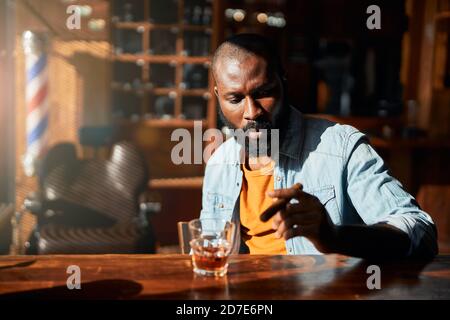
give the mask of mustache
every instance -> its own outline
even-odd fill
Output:
[[[259,120],[250,121],[241,129],[245,132],[247,132],[249,130],[271,129],[273,128],[273,126],[271,122],[265,119],[257,119]]]

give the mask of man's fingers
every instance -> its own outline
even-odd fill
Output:
[[[283,236],[287,231],[295,226],[297,226],[296,228],[310,227],[312,225],[316,224],[316,222],[320,221],[320,215],[315,212],[306,212],[298,214],[285,216],[282,212],[277,214],[280,218],[273,222],[273,226],[276,231],[276,237],[279,238]]]
[[[282,217],[283,217],[298,213],[301,214],[309,212],[316,211],[317,209],[317,204],[313,199],[305,198],[306,199],[302,199],[299,203],[288,203],[285,208],[284,208]]]
[[[308,225],[304,226],[294,225],[292,227],[287,229],[284,233],[283,236],[285,240],[298,236],[311,237],[315,237],[317,233],[317,226],[315,225]]]
[[[287,229],[284,219],[278,226],[278,227],[275,233],[275,237],[277,238],[281,238],[287,230]]]
[[[293,187],[285,189],[278,189],[273,191],[267,192],[267,196],[274,198],[289,199],[296,197],[297,197],[298,193],[302,190],[303,186],[299,183],[298,183],[293,186]]]
[[[273,202],[273,204],[263,212],[260,216],[260,220],[264,222],[268,221],[272,217],[279,211],[286,211],[282,215],[283,217],[290,214],[294,212],[293,209],[287,210],[288,206],[294,205],[289,203],[292,198],[280,198]],[[314,203],[315,197],[309,194],[302,191],[298,191],[298,195],[296,199],[301,202],[297,204],[300,205],[301,211],[310,211],[314,207]]]
[[[303,207],[303,204],[288,204],[286,210],[283,210],[281,214],[281,218],[286,221],[293,224],[295,223],[300,224],[308,224],[313,223],[320,220],[321,217],[319,213],[313,209]]]
[[[279,212],[273,217],[272,224],[272,229],[277,230],[281,222],[283,221],[281,217],[281,213]]]
[[[289,201],[294,198],[300,201],[311,201],[317,198],[314,195],[310,194],[299,189],[277,189],[279,190],[275,190],[272,192],[268,192],[267,194],[270,198],[273,194],[275,199],[277,199],[274,203],[278,201],[285,200]]]
[[[264,222],[268,221],[271,217],[273,217],[276,213],[285,208],[289,200],[287,199],[276,199],[278,200],[274,201],[272,205],[261,213],[260,218],[261,221]]]
[[[283,210],[292,198],[296,197],[298,190],[302,190],[302,186],[299,182],[291,188],[287,189],[281,189],[266,193],[268,196],[276,199],[271,206],[264,211],[260,216],[260,220],[264,222],[268,221],[271,217],[275,215],[278,211]],[[276,194],[285,194],[281,197],[277,197]]]

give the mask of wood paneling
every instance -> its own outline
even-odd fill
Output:
[[[201,206],[201,188],[179,188],[175,189],[158,188],[150,190],[158,194],[162,207],[161,212],[154,214],[150,219],[153,228],[155,233],[158,244],[162,246],[174,245],[178,244],[178,238],[177,223],[181,221],[187,221],[198,218],[200,216]]]
[[[450,185],[424,185],[420,190],[417,199],[423,210],[430,214],[437,228],[440,253],[450,253]]]
[[[435,123],[434,115],[441,112],[443,108],[449,108],[444,96],[444,101],[441,101],[442,95],[436,95],[434,90],[439,88],[434,88],[436,83],[435,78],[440,75],[433,71],[444,69],[446,65],[439,65],[444,62],[439,56],[443,56],[440,52],[441,47],[436,47],[442,39],[442,34],[438,32],[437,23],[440,11],[448,7],[448,1],[429,0],[424,3],[423,21],[421,39],[421,48],[419,64],[419,75],[417,89],[417,95],[420,106],[418,117],[420,127],[424,129],[429,129],[430,134],[434,136],[442,135],[442,131],[445,130],[441,128],[442,122]],[[448,122],[450,119],[446,113],[444,120]],[[450,133],[446,132],[447,136]],[[447,34],[450,32],[448,29]]]

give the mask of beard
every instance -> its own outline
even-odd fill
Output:
[[[244,149],[246,157],[273,156],[272,153],[272,143],[279,143],[283,138],[283,126],[288,118],[288,104],[282,103],[277,113],[273,113],[273,120],[271,121],[264,116],[264,115],[252,121],[250,121],[242,128],[235,127],[224,115],[220,107],[219,108],[219,115],[223,123],[228,127],[233,130],[232,136]],[[279,130],[278,137],[280,141],[272,141],[272,137],[274,134],[274,130]]]

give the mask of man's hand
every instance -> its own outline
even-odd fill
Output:
[[[401,230],[386,223],[379,223],[371,225],[334,225],[325,208],[316,197],[303,191],[301,184],[296,184],[292,187],[287,189],[279,189],[266,194],[274,200],[274,204],[261,214],[261,221],[267,221],[273,216],[273,228],[276,232],[277,237],[287,239],[298,236],[303,236],[309,239],[321,253],[336,253],[368,259],[380,259],[406,257],[411,244],[408,234]],[[297,199],[298,203],[293,204],[289,203],[291,199]]]
[[[284,237],[286,240],[298,236],[303,236],[309,239],[315,246],[318,250],[324,253],[330,253],[334,251],[333,249],[336,236],[336,228],[329,216],[325,208],[322,204],[316,197],[301,190],[301,185],[286,189],[279,189],[266,194],[275,200],[285,199],[288,204],[282,209],[274,216],[272,228],[276,231],[276,236],[279,238]],[[292,199],[297,199],[299,203],[288,203]]]

